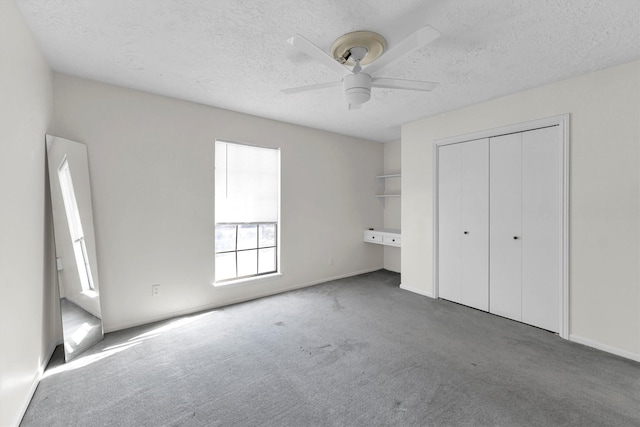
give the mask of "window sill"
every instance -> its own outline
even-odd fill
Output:
[[[87,297],[91,298],[95,298],[99,295],[98,294],[96,291],[92,290],[85,290],[87,291],[82,291],[81,294]]]
[[[257,276],[249,277],[240,279],[221,282],[214,282],[213,285],[215,287],[233,287],[247,285],[257,281],[266,280],[282,276],[282,273],[279,272]]]

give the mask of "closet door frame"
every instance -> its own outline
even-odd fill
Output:
[[[438,253],[439,243],[438,229],[439,225],[438,214],[439,210],[438,201],[438,192],[439,188],[438,181],[439,172],[438,151],[441,146],[465,142],[479,139],[488,138],[553,126],[559,126],[563,157],[562,162],[560,201],[562,216],[561,236],[560,243],[561,264],[559,298],[559,336],[565,339],[569,339],[570,298],[569,291],[569,153],[570,137],[569,114],[565,114],[526,122],[439,139],[433,141],[433,175],[432,179],[433,187],[432,211],[433,252],[433,259],[432,296],[437,299],[439,295],[438,289],[439,265]]]

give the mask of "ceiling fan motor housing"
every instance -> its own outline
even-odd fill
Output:
[[[370,99],[372,82],[370,75],[363,73],[359,73],[355,74],[348,74],[343,78],[344,96],[349,105],[359,105],[365,103]]]

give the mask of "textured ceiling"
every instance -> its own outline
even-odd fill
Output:
[[[54,71],[255,115],[381,142],[400,139],[400,124],[640,58],[640,0],[628,0],[314,0],[16,0]],[[298,33],[328,52],[333,41],[344,33],[359,30],[374,30],[385,37],[390,48],[426,23],[440,31],[442,37],[387,67],[382,76],[441,83],[433,92],[415,92],[373,88],[372,99],[359,110],[348,111],[340,86],[291,95],[283,95],[279,89],[338,80],[342,77],[286,44],[286,39]]]

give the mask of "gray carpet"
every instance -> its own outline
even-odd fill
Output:
[[[103,335],[101,320],[79,306],[64,298],[60,298],[60,308],[62,320],[64,340],[67,353],[67,360],[71,360],[94,345],[102,339]]]
[[[548,332],[445,301],[433,300],[398,289],[399,275],[382,270],[200,314],[108,334],[103,342],[69,364],[62,366],[57,352],[28,409],[21,426],[459,426],[640,426],[640,364],[563,340]]]

